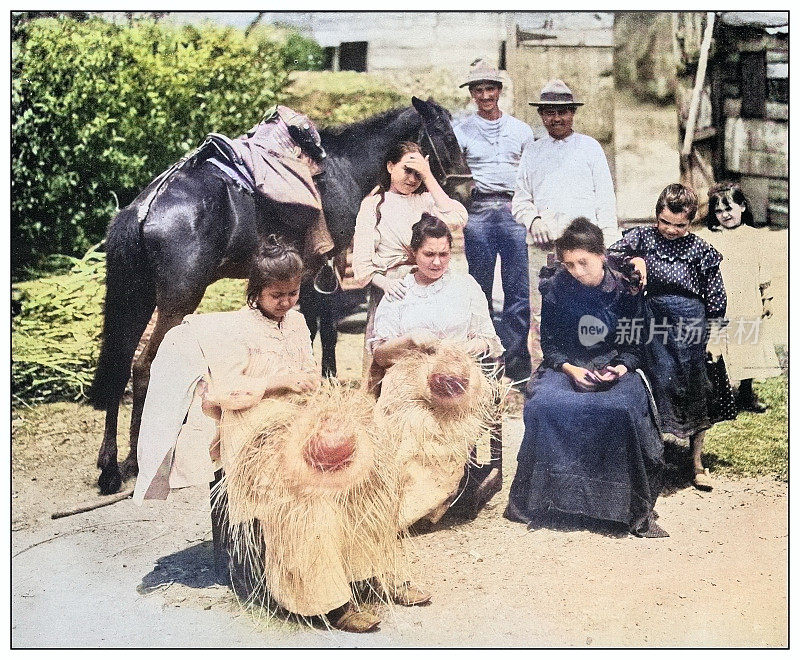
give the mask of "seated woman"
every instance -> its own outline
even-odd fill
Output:
[[[388,382],[392,380],[392,366],[410,355],[429,354],[433,360],[444,351],[453,349],[469,363],[460,366],[461,372],[452,379],[455,389],[465,394],[468,400],[460,410],[474,410],[486,393],[487,387],[471,388],[483,376],[476,364],[477,358],[501,356],[503,349],[490,318],[486,298],[476,281],[468,274],[452,273],[449,268],[452,235],[446,224],[439,218],[423,212],[421,220],[414,224],[410,244],[416,264],[415,270],[404,277],[405,295],[402,299],[383,297],[376,311],[369,386],[375,394],[385,373]],[[447,438],[449,429],[447,416],[436,416],[436,396],[427,392],[412,397],[419,408],[408,416],[410,425],[398,440],[406,473],[400,527],[406,527],[424,516],[435,521],[445,512],[450,497],[458,487],[474,436]],[[382,388],[377,409],[391,415],[402,402],[393,400],[398,393],[389,386]],[[460,444],[466,451],[466,456],[447,447]],[[425,429],[414,428],[414,421],[427,420]],[[471,432],[472,427],[462,427],[457,436]],[[396,419],[389,422],[390,427],[399,426]],[[426,388],[427,380],[419,386]]]
[[[518,455],[518,468],[512,484],[505,516],[511,520],[528,523],[549,509],[624,524],[637,536],[656,537],[669,536],[653,521],[653,509],[663,481],[663,442],[656,423],[646,384],[636,370],[641,366],[640,339],[644,311],[642,297],[622,275],[607,266],[601,230],[584,218],[576,218],[555,242],[559,266],[554,271],[543,269],[539,287],[542,294],[541,339],[544,361],[528,386],[530,397],[524,408],[525,435]]]

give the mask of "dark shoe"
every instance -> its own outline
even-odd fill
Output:
[[[654,521],[657,516],[656,512],[651,512],[645,521],[637,528],[631,528],[630,532],[635,536],[642,538],[668,538],[669,534]]]

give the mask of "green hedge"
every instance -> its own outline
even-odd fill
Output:
[[[62,17],[31,20],[15,26],[12,43],[12,274],[17,279],[39,265],[48,254],[80,255],[101,239],[116,207],[128,204],[145,184],[213,131],[237,137],[256,123],[266,108],[281,99],[291,69],[304,67],[314,59],[313,42],[298,45],[298,37],[287,38],[287,31],[260,25],[247,36],[240,30],[207,23],[200,26],[177,26],[145,19],[122,27],[95,17],[82,21]]]

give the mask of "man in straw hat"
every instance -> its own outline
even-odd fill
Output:
[[[538,273],[552,251],[552,243],[575,217],[585,217],[602,229],[606,247],[620,237],[616,214],[616,202],[610,170],[601,145],[592,137],[573,131],[573,120],[577,107],[584,104],[576,100],[570,88],[560,79],[548,81],[541,92],[540,100],[528,103],[536,106],[548,135],[535,141],[525,150],[519,167],[512,204],[514,219],[527,228],[531,245],[528,253],[532,283],[530,298],[531,319],[530,352],[534,369],[540,364],[542,357],[539,336],[541,296],[538,290]]]
[[[525,229],[513,221],[511,203],[517,171],[524,146],[534,139],[532,129],[527,124],[500,110],[497,104],[504,84],[500,73],[481,60],[475,60],[462,87],[467,87],[478,108],[477,113],[466,117],[454,126],[454,131],[471,170],[475,184],[470,207],[468,224],[464,228],[465,253],[470,273],[480,285],[492,311],[492,291],[497,254],[501,259],[501,273],[504,302],[502,314],[495,327],[505,349],[505,372],[513,381],[524,381],[530,376],[530,358],[527,346],[528,329],[530,324],[528,260]]]

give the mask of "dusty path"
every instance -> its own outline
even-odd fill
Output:
[[[16,646],[606,646],[785,646],[787,642],[787,488],[769,479],[719,480],[716,490],[706,495],[685,487],[659,501],[660,522],[672,535],[667,539],[645,540],[594,531],[545,528],[532,531],[501,518],[523,428],[519,417],[505,421],[505,488],[473,522],[446,524],[413,540],[416,551],[415,574],[435,594],[432,605],[420,608],[397,608],[377,633],[363,636],[303,628],[291,623],[255,620],[240,610],[229,591],[214,580],[207,494],[185,491],[167,503],[149,503],[141,508],[128,501],[89,513],[53,521],[42,515],[12,535],[12,644]]]

